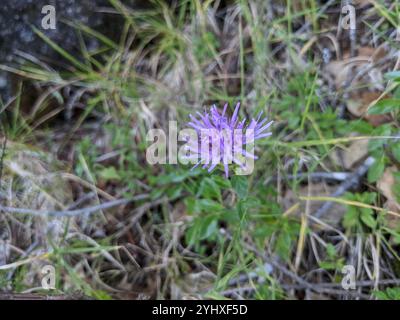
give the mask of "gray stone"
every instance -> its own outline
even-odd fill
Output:
[[[79,57],[80,47],[76,30],[62,22],[63,19],[69,21],[78,21],[98,31],[116,35],[115,31],[122,28],[121,19],[116,15],[112,15],[99,12],[98,8],[111,6],[107,0],[2,0],[0,7],[0,64],[11,65],[16,62],[17,57],[16,52],[21,51],[29,54],[49,62],[53,61],[60,62],[61,57],[41,39],[35,33],[32,29],[32,25],[41,31],[48,37],[70,53]],[[53,5],[56,10],[56,16],[57,22],[55,30],[50,29],[46,30],[42,28],[41,23],[44,16],[41,12],[44,5]],[[10,75],[0,71],[0,96],[4,103],[10,97],[12,90],[11,86]],[[97,41],[92,37],[91,39],[85,38],[86,47],[90,50],[94,50],[98,45]],[[129,6],[134,4],[134,0],[121,1]]]

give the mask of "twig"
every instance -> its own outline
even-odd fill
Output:
[[[349,189],[359,184],[360,180],[366,173],[375,161],[374,157],[368,157],[364,162],[349,179],[345,180],[338,188],[330,197],[338,197],[342,195]],[[325,202],[312,216],[319,218],[329,210],[333,204],[333,202]]]
[[[55,211],[46,211],[34,210],[26,208],[22,208],[8,207],[0,205],[0,210],[4,210],[6,212],[17,214],[26,214],[36,216],[41,216],[64,217],[72,217],[77,216],[83,214],[89,214],[101,210],[107,209],[113,207],[130,203],[130,202],[145,199],[149,196],[147,194],[143,194],[129,199],[120,199],[107,202],[102,204],[75,210]]]
[[[240,283],[249,282],[249,281],[257,278],[259,282],[263,282],[266,280],[258,273],[263,272],[268,275],[272,272],[273,268],[272,267],[269,263],[265,263],[262,268],[258,268],[254,271],[250,272],[247,274],[242,274],[230,280],[228,283],[229,286],[234,286],[240,284]]]
[[[0,192],[1,190],[2,184],[3,170],[3,166],[5,154],[7,142],[7,135],[5,135],[3,140],[2,151],[0,161]]]
[[[321,294],[324,293],[336,295],[348,295],[354,298],[370,299],[370,295],[365,294],[352,291],[347,291],[343,289],[340,290],[338,289],[328,287],[324,287],[314,286],[316,287],[312,288],[313,291]],[[220,294],[224,296],[231,296],[236,294],[243,295],[248,294],[253,292],[257,289],[256,288],[249,286],[245,287],[242,287],[229,289],[221,292]],[[280,286],[284,289],[300,289],[306,290],[310,288],[305,288],[300,286],[296,286],[296,288],[292,287],[289,285],[282,285]]]
[[[341,288],[343,284],[339,283],[313,283],[314,288],[315,287],[326,288]],[[381,279],[383,280],[379,280],[378,285],[400,285],[400,279]],[[368,287],[376,285],[374,280],[363,280],[361,281],[357,281],[355,284],[356,288],[359,287]],[[296,284],[286,284],[281,286],[287,289],[304,289],[304,286]]]
[[[337,288],[342,288],[342,283],[308,283],[313,286],[312,290],[320,293],[343,294],[348,294],[354,297],[363,298],[369,298],[369,296],[358,292],[341,290],[337,290]],[[225,296],[229,296],[235,294],[243,295],[253,292],[256,288],[252,286],[245,286],[243,287],[233,288],[221,292],[221,294]],[[302,284],[280,284],[280,287],[286,290],[303,290],[310,289],[306,286]],[[385,279],[379,281],[377,285],[400,285],[400,279]],[[356,282],[356,287],[371,287],[375,285],[375,281],[369,280],[365,280]]]
[[[263,259],[265,263],[268,263],[281,272],[285,275],[293,279],[293,280],[311,290],[313,289],[313,285],[294,273],[283,266],[273,257],[269,257],[266,255],[260,254],[260,252],[256,248],[251,245],[247,243],[244,243],[244,247],[248,250],[254,253],[259,257]],[[232,240],[233,239],[231,235],[225,230],[223,230],[223,234],[230,240]]]
[[[77,293],[69,295],[45,295],[41,294],[23,293],[0,293],[0,300],[95,300],[94,298],[86,296],[85,295],[81,293]]]
[[[291,174],[280,177],[281,180],[285,179],[286,180],[300,180],[304,179],[309,178],[312,180],[327,180],[340,181],[344,181],[348,179],[352,176],[352,172],[321,172],[305,173],[301,172],[297,174]],[[265,185],[273,181],[279,180],[278,176],[274,176],[269,178],[265,181]]]

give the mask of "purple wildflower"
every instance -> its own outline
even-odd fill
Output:
[[[187,124],[196,130],[198,141],[193,142],[196,143],[188,146],[192,156],[200,161],[191,169],[193,169],[203,162],[203,168],[207,168],[210,173],[219,163],[223,164],[226,177],[229,177],[229,164],[233,162],[243,168],[245,164],[239,158],[245,158],[258,159],[255,155],[247,151],[243,147],[252,143],[256,140],[270,136],[273,133],[265,131],[272,125],[273,121],[267,122],[267,118],[261,119],[262,113],[261,111],[255,120],[254,118],[246,125],[246,118],[240,121],[238,116],[240,105],[240,101],[236,106],[231,119],[226,115],[227,103],[224,107],[221,115],[214,104],[209,111],[203,114],[196,112],[200,119],[190,115],[191,122]]]

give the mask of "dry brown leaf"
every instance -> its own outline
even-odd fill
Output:
[[[347,108],[349,112],[353,115],[357,117],[361,117],[365,119],[372,125],[376,127],[382,124],[390,122],[392,119],[390,113],[386,114],[376,115],[368,115],[367,112],[368,108],[372,103],[380,98],[382,93],[380,92],[363,92],[360,94],[352,94],[352,96],[347,102]],[[389,97],[386,96],[382,99],[386,99]]]
[[[392,187],[395,183],[395,179],[392,173],[397,171],[395,167],[391,166],[393,167],[390,167],[386,168],[382,176],[377,183],[377,187],[382,194],[388,199],[395,199],[394,195],[392,191]]]
[[[306,296],[305,300],[332,300],[332,298],[327,295],[325,295],[321,293],[315,293],[308,290],[307,289]]]
[[[336,150],[330,154],[330,158],[335,164],[341,166],[342,164],[344,168],[348,170],[353,169],[354,165],[358,163],[367,156],[368,152],[368,141],[370,141],[366,139],[364,140],[358,140],[351,143],[349,147],[343,150],[337,150],[341,153],[340,155],[343,161],[344,162],[340,161]]]
[[[351,77],[355,75],[359,71],[361,67],[365,67],[371,63],[375,63],[380,60],[385,56],[385,50],[381,47],[376,49],[369,47],[359,47],[358,50],[358,55],[354,57],[350,57],[350,54],[347,52],[343,54],[343,60],[338,60],[332,61],[326,65],[325,70],[334,77],[335,84],[337,89],[341,89]],[[377,68],[371,68],[366,75],[370,78],[374,78],[364,82],[367,84],[369,83],[376,84],[381,90],[380,82],[382,75],[381,71]],[[357,86],[360,84],[352,82],[352,86]],[[358,80],[361,81],[362,79]]]
[[[175,222],[184,221],[186,218],[187,220],[187,209],[185,204],[183,203],[185,202],[180,201],[175,205],[173,211],[172,209],[172,214],[171,219],[172,217],[174,223]]]
[[[369,47],[359,47],[358,50],[358,57],[362,57],[364,59],[368,59],[368,61],[377,62],[383,58],[384,58],[386,54],[386,50],[382,47],[375,48]],[[344,58],[348,59],[351,55],[348,53],[344,53]]]
[[[368,105],[372,102],[379,98],[381,94],[377,92],[363,92],[362,94],[354,97],[354,99],[349,99],[347,102],[347,108],[351,114],[357,117],[361,117],[364,116],[367,110]]]
[[[348,52],[344,54],[342,60],[333,61],[326,66],[326,71],[332,75],[337,89],[346,89],[350,94],[350,98],[346,101],[346,105],[349,112],[354,116],[363,118],[368,121],[371,125],[376,126],[392,121],[390,114],[376,115],[367,115],[367,109],[375,100],[382,99],[383,81],[382,71],[378,68],[370,67],[385,57],[386,53],[383,47],[374,48],[370,47],[360,47],[358,50],[358,55],[351,58]],[[359,78],[353,78],[361,72],[363,76]],[[350,83],[351,87],[343,87],[349,85]],[[387,95],[383,99],[389,98]]]
[[[373,3],[371,0],[353,0],[353,3],[357,6],[358,6],[362,7]]]
[[[364,158],[368,153],[368,140],[360,140],[352,142],[348,149],[344,150],[343,157],[344,166],[346,169],[350,169],[357,163]]]
[[[394,186],[395,180],[393,173],[397,171],[396,167],[392,166],[385,169],[384,173],[377,183],[377,187],[380,192],[385,196],[387,200],[384,206],[386,209],[396,212],[400,212],[400,204],[396,200],[396,198],[392,190],[393,186]],[[399,218],[391,215],[387,217],[389,226],[395,228],[400,222]]]

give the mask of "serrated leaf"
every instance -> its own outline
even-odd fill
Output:
[[[357,194],[359,197],[358,201],[368,204],[373,204],[376,200],[377,194],[374,192],[365,192],[361,194]]]
[[[370,209],[366,208],[362,208],[361,211],[361,215],[360,217],[363,223],[369,227],[373,229],[376,227],[376,222],[373,216],[373,211]]]

